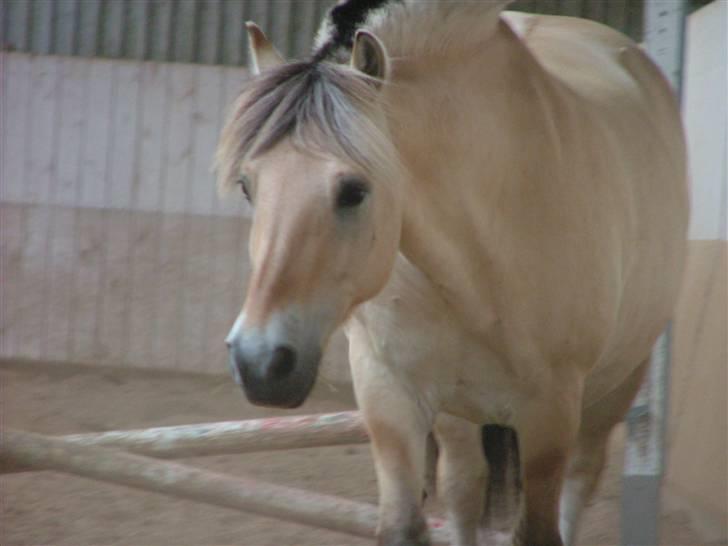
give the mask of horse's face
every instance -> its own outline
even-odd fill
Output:
[[[387,282],[399,244],[401,221],[400,181],[394,156],[387,144],[385,115],[379,103],[379,86],[388,74],[388,60],[379,40],[362,32],[355,39],[351,70],[313,63],[285,64],[257,26],[248,25],[254,73],[266,72],[253,84],[224,130],[218,153],[218,167],[223,185],[238,182],[254,209],[249,248],[252,270],[245,303],[226,340],[232,372],[252,403],[284,407],[298,407],[307,397],[315,381],[319,362],[329,337],[358,304],[374,296]],[[241,151],[241,143],[254,142],[261,147],[255,153]]]
[[[400,222],[399,198],[393,183],[380,183],[340,160],[300,149],[285,139],[269,152],[246,164],[241,183],[255,210],[249,245],[252,270],[245,304],[227,339],[233,373],[253,403],[294,408],[302,403],[312,388],[323,349],[335,328],[342,323],[356,305],[374,296],[387,281],[399,244]]]
[[[248,25],[254,73],[266,72],[253,84],[223,133],[217,159],[223,185],[238,182],[254,209],[249,247],[252,269],[245,304],[227,338],[231,370],[252,403],[293,408],[304,402],[314,383],[321,355],[332,332],[343,322],[356,305],[374,296],[388,280],[399,244],[401,221],[400,181],[397,176],[398,165],[387,143],[386,121],[379,99],[379,82],[386,80],[388,61],[380,42],[370,34],[356,34],[351,70],[313,63],[284,64],[257,26]],[[240,151],[240,142],[258,142],[259,150],[247,154]]]

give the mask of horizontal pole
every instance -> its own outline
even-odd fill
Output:
[[[142,456],[95,446],[82,446],[56,438],[5,428],[0,445],[0,460],[20,462],[29,467],[50,469],[89,478],[252,513],[364,537],[375,537],[377,521],[377,510],[375,506],[327,495],[211,472],[172,462],[164,462]],[[442,520],[431,520],[433,542],[447,543],[447,531]]]
[[[349,411],[338,413],[266,418],[251,420],[210,423],[97,433],[78,434],[56,437],[73,444],[86,446],[112,447],[139,454],[166,459],[243,453],[311,447],[319,447],[368,443],[368,437],[359,412]],[[0,464],[0,474],[30,470],[22,465]]]

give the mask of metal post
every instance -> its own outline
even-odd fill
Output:
[[[656,343],[651,357],[649,373],[627,417],[628,434],[625,457],[622,491],[621,542],[622,546],[657,546],[659,542],[660,488],[665,467],[666,427],[669,410],[668,404],[671,336],[671,327],[669,326]],[[681,93],[684,35],[686,7],[685,0],[646,0],[644,8],[645,34],[644,44],[647,52],[668,78],[679,100]]]
[[[627,417],[628,435],[625,451],[621,514],[622,535],[621,542],[623,546],[659,546],[660,488],[665,465],[665,435],[668,410],[670,327],[658,339],[653,350],[648,374]]]
[[[645,24],[644,43],[645,49],[654,62],[659,66],[672,86],[678,99],[681,100],[682,84],[686,6],[686,0],[646,0],[644,8],[644,20]]]

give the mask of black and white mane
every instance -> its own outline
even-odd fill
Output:
[[[325,61],[344,64],[350,61],[355,33],[362,28],[374,34],[385,44],[390,58],[410,57],[435,53],[456,48],[471,48],[495,31],[500,13],[513,0],[478,0],[463,2],[448,0],[341,0],[324,18],[319,28],[310,59],[314,63]]]
[[[326,60],[344,62],[349,59],[356,31],[376,12],[386,9],[388,4],[398,3],[403,0],[342,0],[328,12],[323,21],[317,35],[313,51],[313,61]]]

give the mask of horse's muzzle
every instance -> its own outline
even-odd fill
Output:
[[[310,356],[302,358],[293,346],[282,344],[269,349],[261,349],[250,355],[239,343],[229,343],[229,358],[232,375],[242,387],[250,402],[257,405],[291,408],[298,407],[305,401],[315,381],[318,356],[314,365],[309,362]]]

